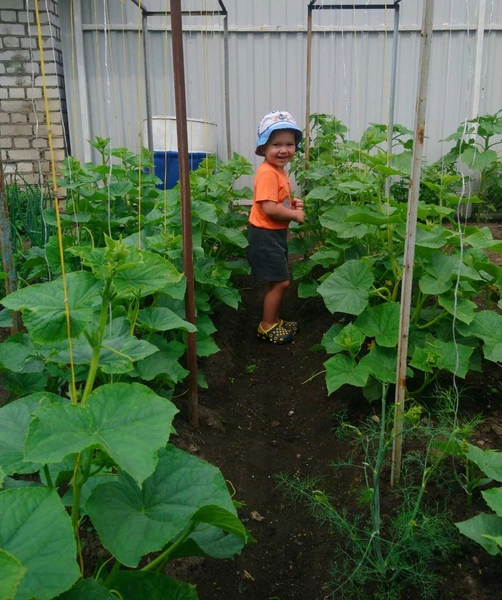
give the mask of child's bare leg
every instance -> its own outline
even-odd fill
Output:
[[[284,294],[289,287],[289,280],[274,282],[269,282],[265,284],[263,310],[262,324],[263,329],[267,330],[274,325],[279,322],[279,311],[282,299]]]

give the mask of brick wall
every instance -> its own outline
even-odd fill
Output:
[[[28,183],[37,183],[41,174],[45,179],[51,172],[48,132],[42,83],[41,68],[34,0],[0,0],[0,146],[6,179],[11,181],[17,171]],[[38,2],[42,32],[47,94],[56,164],[65,158],[65,143],[63,122],[66,118],[61,39],[59,21],[58,0],[46,0]]]

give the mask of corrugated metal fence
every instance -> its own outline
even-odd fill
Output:
[[[131,0],[72,0],[60,1],[66,83],[72,151],[80,157],[90,156],[86,137],[113,137],[113,144],[137,149],[146,111],[140,11]],[[256,124],[270,109],[287,109],[304,127],[305,115],[307,0],[223,0],[228,10],[232,149],[253,161]],[[481,115],[502,109],[502,71],[498,57],[502,55],[502,0],[436,0],[430,94],[426,131],[427,139],[425,152],[429,162],[438,158],[450,145],[440,142],[465,120],[471,118],[477,105]],[[371,10],[374,0],[354,0],[365,9],[315,11],[314,18],[311,112],[333,113],[349,127],[351,139],[357,139],[369,123],[386,123],[388,117],[393,11],[388,9]],[[218,123],[218,154],[225,159],[224,70],[223,24],[220,16],[184,16],[187,105],[189,117]],[[397,73],[396,122],[413,129],[422,7],[422,0],[402,0]],[[174,115],[170,22],[167,14],[148,18],[152,115]],[[183,1],[183,10],[211,10],[220,8],[215,0]],[[142,0],[149,10],[168,11],[168,0]],[[476,71],[481,85],[475,90]]]

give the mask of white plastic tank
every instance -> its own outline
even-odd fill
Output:
[[[158,187],[168,189],[175,186],[179,178],[178,150],[176,124],[176,116],[152,116],[152,123],[153,145],[155,173],[164,183]],[[189,168],[193,171],[208,154],[217,154],[217,127],[216,123],[202,119],[187,119],[187,125],[189,160]],[[144,121],[144,140],[148,140],[146,119]]]

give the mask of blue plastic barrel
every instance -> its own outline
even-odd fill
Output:
[[[155,175],[161,179],[163,183],[156,186],[160,189],[172,189],[179,182],[179,157],[177,151],[160,151],[156,150],[154,153],[154,163]],[[205,152],[191,152],[189,155],[189,170],[196,170],[199,165],[208,154]]]

